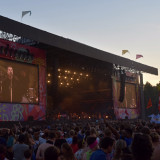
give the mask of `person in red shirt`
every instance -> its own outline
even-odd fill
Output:
[[[72,140],[72,144],[70,145],[73,151],[73,153],[76,153],[77,152],[79,148],[78,147],[78,137],[76,136],[74,136]]]

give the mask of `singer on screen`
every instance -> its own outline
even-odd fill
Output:
[[[12,66],[8,66],[7,68],[7,72],[4,80],[2,86],[2,92],[3,100],[4,102],[8,102],[10,103],[14,102],[15,97],[16,85],[18,83],[18,79],[16,77],[15,79],[13,67]]]

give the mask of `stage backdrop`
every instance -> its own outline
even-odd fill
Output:
[[[45,51],[32,47],[23,45],[13,42],[0,39],[0,121],[26,121],[29,116],[33,116],[34,120],[45,119],[46,101],[46,58]]]
[[[119,101],[120,93],[120,80],[119,75],[114,76],[112,77],[113,83],[113,94],[114,112],[117,119],[125,119],[125,117],[128,117],[128,119],[135,119],[139,117],[140,111],[140,100],[139,77],[138,75],[134,73],[126,72],[126,76],[124,92],[124,98],[123,102],[121,102]]]

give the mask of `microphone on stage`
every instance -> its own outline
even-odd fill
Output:
[[[9,70],[7,74],[8,74],[8,78],[11,79],[13,79],[13,70],[11,70],[13,69]]]

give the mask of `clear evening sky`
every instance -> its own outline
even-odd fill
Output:
[[[122,56],[122,50],[126,49],[130,51],[130,54],[126,54],[122,57],[128,58],[147,65],[155,67],[160,69],[160,1],[158,0],[5,0],[1,0],[0,7],[0,15],[4,16],[29,25],[52,33],[57,35],[77,41],[91,46],[114,54]],[[153,86],[160,81],[160,76],[156,76],[148,74],[144,74],[144,82],[149,81]],[[32,13],[32,16],[27,15],[21,20],[22,11],[26,11],[31,9]],[[136,60],[136,54],[141,54],[145,57]]]

